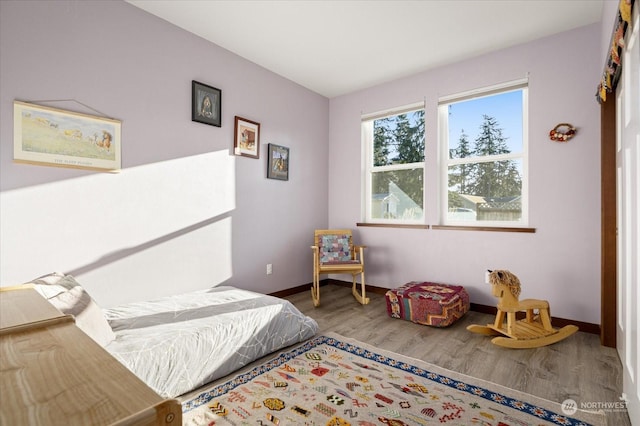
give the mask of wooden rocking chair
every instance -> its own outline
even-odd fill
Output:
[[[490,272],[489,279],[492,286],[492,295],[498,298],[497,313],[494,323],[485,325],[469,325],[467,329],[475,333],[486,335],[499,336],[492,339],[492,343],[501,346],[511,348],[534,348],[552,344],[562,340],[578,331],[578,327],[574,325],[568,325],[559,330],[552,327],[548,301],[544,300],[532,299],[519,300],[520,289],[520,281],[514,274],[505,270],[495,270]],[[516,321],[517,312],[525,312],[525,318]]]
[[[364,250],[365,246],[359,245],[354,246],[352,240],[352,234],[351,230],[345,229],[335,229],[333,230],[315,230],[314,237],[314,245],[311,247],[313,251],[313,262],[314,266],[313,277],[313,282],[311,291],[313,302],[316,307],[320,305],[320,274],[351,274],[353,282],[352,289],[352,294],[360,304],[368,304],[370,300],[366,295],[365,288],[364,259]],[[356,286],[356,277],[359,273],[361,277],[361,289],[358,293]]]

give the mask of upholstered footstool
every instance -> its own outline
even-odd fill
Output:
[[[385,296],[387,305],[387,311],[390,317],[408,320],[420,324],[438,327],[443,327],[451,325],[465,314],[469,309],[470,303],[467,291],[461,286],[427,282],[410,282],[398,288],[387,291]]]

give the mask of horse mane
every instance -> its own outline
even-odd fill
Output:
[[[512,295],[517,298],[519,297],[521,290],[521,285],[519,280],[517,276],[507,270],[493,270],[489,275],[489,280],[492,285],[506,285],[509,289]]]

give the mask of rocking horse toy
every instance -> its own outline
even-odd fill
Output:
[[[472,332],[485,335],[496,336],[492,340],[493,344],[509,348],[532,348],[544,346],[559,342],[578,331],[578,327],[574,325],[568,325],[560,329],[552,328],[549,307],[549,303],[545,300],[531,299],[519,300],[521,288],[519,278],[507,270],[494,270],[489,272],[489,281],[492,286],[492,293],[498,300],[496,317],[493,324],[481,325],[470,325],[466,328]],[[525,312],[524,319],[516,320],[517,312]]]

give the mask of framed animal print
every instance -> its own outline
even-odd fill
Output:
[[[267,178],[282,180],[288,180],[289,174],[289,148],[273,144],[268,144],[268,161]]]
[[[102,171],[118,171],[121,167],[121,121],[109,118],[101,117],[28,103],[14,100],[14,162],[74,168],[92,169]]]
[[[259,140],[260,134],[260,123],[236,116],[235,118],[234,147],[234,154],[237,155],[255,158],[259,158],[259,152],[260,144]]]
[[[194,121],[218,127],[221,127],[221,90],[196,81],[192,81],[192,121]]]

